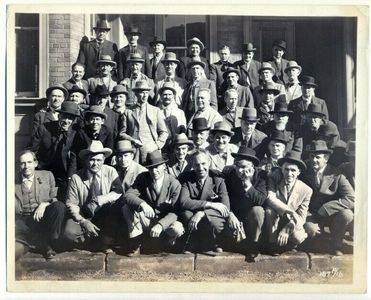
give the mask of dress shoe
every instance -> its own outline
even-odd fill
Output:
[[[128,257],[132,257],[139,256],[140,254],[140,245],[139,247],[131,251],[127,254]]]
[[[56,252],[49,246],[47,246],[44,251],[44,256],[47,260],[51,260],[52,259],[56,256]]]
[[[223,249],[221,247],[217,246],[216,246],[213,251],[217,253],[223,253]]]

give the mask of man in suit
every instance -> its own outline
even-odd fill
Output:
[[[323,226],[329,226],[330,232],[330,241],[328,241],[332,254],[339,256],[343,254],[342,250],[343,246],[343,239],[348,226],[352,223],[354,216],[353,211],[355,198],[353,189],[349,182],[339,170],[328,163],[329,158],[332,151],[328,149],[325,141],[317,140],[312,142],[309,151],[309,162],[308,171],[306,172],[304,181],[312,188],[313,192],[310,203],[309,208],[311,215],[304,227],[309,237],[314,237],[324,232]]]
[[[120,82],[125,78],[130,77],[130,72],[128,64],[128,59],[130,54],[136,53],[140,55],[140,57],[144,59],[143,66],[141,72],[146,75],[150,77],[150,69],[151,71],[150,65],[148,51],[147,47],[140,45],[138,41],[142,33],[141,33],[137,25],[130,25],[125,31],[129,44],[119,50],[118,57],[118,82]]]
[[[57,253],[52,249],[56,244],[60,236],[65,215],[65,205],[61,202],[57,200],[57,190],[52,172],[46,171],[39,171],[35,170],[38,164],[35,153],[26,149],[20,153],[18,158],[19,168],[19,172],[16,173],[15,182],[15,255],[16,260],[28,251],[29,247],[37,245],[39,249],[46,259],[52,259]]]
[[[253,59],[256,49],[252,43],[247,43],[242,45],[241,55],[242,59],[234,63],[234,68],[236,68],[240,73],[239,83],[244,86],[250,87],[251,93],[259,84],[259,72],[258,72],[261,67],[261,63]]]
[[[81,160],[85,162],[84,167],[71,177],[67,191],[66,204],[70,217],[65,224],[64,236],[66,248],[78,247],[106,251],[113,244],[121,216],[120,210],[121,204],[117,201],[123,193],[121,182],[116,170],[112,167],[104,164],[104,160],[112,154],[112,150],[108,148],[104,148],[101,142],[94,140],[87,148],[80,151],[79,156]]]
[[[154,81],[165,76],[165,70],[164,66],[161,62],[164,57],[166,46],[166,41],[159,39],[156,35],[153,40],[149,43],[150,46],[153,50],[153,58],[150,59],[150,76],[153,80]]]
[[[223,75],[226,70],[233,67],[233,64],[229,61],[230,53],[230,49],[228,46],[224,45],[219,49],[219,52],[220,60],[217,62],[210,65],[210,80],[213,80],[216,84],[216,89],[219,96],[219,90],[224,80]]]
[[[119,133],[119,138],[131,141],[137,149],[139,153],[137,153],[136,160],[141,163],[145,161],[148,152],[152,152],[155,150],[161,150],[165,144],[168,136],[168,132],[165,121],[164,115],[159,108],[153,106],[148,103],[149,92],[151,88],[146,81],[138,81],[134,89],[137,100],[136,105],[131,109],[126,110],[123,115],[122,126]]]
[[[183,235],[184,231],[183,225],[177,221],[178,217],[176,213],[178,200],[181,187],[179,181],[165,171],[167,159],[165,159],[159,150],[148,153],[144,166],[149,170],[139,175],[132,186],[127,192],[124,199],[125,203],[122,210],[125,219],[128,226],[130,251],[129,256],[140,254],[140,248],[142,243],[148,242],[148,237],[144,238],[143,233],[146,232],[150,238],[156,239],[161,238],[167,242],[169,246],[173,246],[177,238]],[[158,249],[151,250],[161,250],[165,249],[163,241]]]
[[[283,58],[284,55],[286,51],[286,42],[282,40],[276,40],[278,41],[274,41],[272,48],[272,53],[273,59],[269,62],[272,66],[274,69],[274,81],[276,82],[284,85],[288,80],[287,74],[283,71],[286,69],[288,62],[287,60]]]
[[[289,151],[284,157],[278,160],[280,168],[274,171],[274,176],[270,176],[268,187],[268,197],[267,202],[268,206],[265,213],[265,220],[269,251],[273,254],[293,249],[300,244],[307,238],[307,234],[304,229],[303,226],[306,221],[307,213],[312,193],[312,189],[298,178],[300,174],[306,170],[306,165],[301,159],[301,152]]]
[[[112,60],[110,56],[108,55],[104,55],[100,57],[100,58],[97,62],[97,67],[98,73],[96,76],[88,78],[89,90],[90,94],[94,94],[96,90],[97,87],[101,85],[105,86],[109,92],[111,92],[113,88],[117,85],[117,83],[112,77],[112,71],[116,66],[116,62]]]
[[[287,78],[288,78],[287,82],[285,83],[286,97],[287,103],[294,99],[298,98],[302,96],[302,91],[300,83],[298,79],[298,77],[301,73],[302,69],[300,65],[298,65],[296,61],[288,61],[287,66],[284,70],[285,74],[287,74]]]
[[[81,42],[79,52],[76,63],[77,62],[85,66],[85,72],[84,79],[89,79],[87,78],[94,77],[97,73],[97,61],[104,55],[108,55],[112,58],[117,57],[118,49],[116,44],[110,41],[106,40],[107,33],[111,30],[110,29],[106,20],[98,20],[95,27],[92,28],[95,32],[96,38],[91,41],[85,43]]]
[[[186,250],[212,250],[216,252],[222,252],[223,250],[220,246],[220,235],[223,230],[229,214],[229,199],[224,180],[209,170],[211,161],[207,151],[198,149],[192,155],[192,162],[193,170],[184,175],[184,182],[183,182],[179,199],[182,219],[185,226],[192,240],[190,245],[186,245]]]
[[[192,128],[190,128],[191,132],[192,140],[194,144],[195,148],[195,150],[202,149],[206,149],[209,145],[209,141],[208,143],[210,128],[211,128],[208,123],[207,119],[203,118],[194,118],[192,122]]]
[[[85,74],[85,65],[84,65],[80,63],[76,62],[72,65],[71,70],[72,76],[70,79],[63,83],[63,86],[68,90],[72,89],[74,85],[75,86],[79,87],[81,89],[85,90],[86,94],[85,96],[84,103],[89,104],[89,102],[88,98],[86,98],[88,95],[89,89],[89,85],[87,81],[83,79],[83,78]]]

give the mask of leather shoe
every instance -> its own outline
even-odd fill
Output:
[[[133,250],[127,254],[128,257],[132,257],[139,256],[140,254],[140,245],[139,247]]]
[[[44,257],[48,260],[52,259],[56,256],[56,252],[49,246],[47,246],[44,253]]]

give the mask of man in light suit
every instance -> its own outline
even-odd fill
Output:
[[[230,53],[230,49],[228,46],[224,45],[219,49],[219,52],[220,60],[210,65],[210,80],[213,80],[216,84],[216,89],[219,96],[219,90],[224,80],[223,75],[226,70],[233,67],[233,64],[229,61]]]
[[[15,257],[17,261],[31,246],[37,246],[46,259],[51,259],[57,254],[53,249],[60,236],[65,215],[65,205],[61,202],[57,200],[57,190],[52,172],[46,171],[35,171],[38,164],[35,153],[28,150],[24,150],[19,155],[19,172],[16,173],[15,184]]]
[[[71,67],[71,71],[72,75],[70,79],[63,83],[63,86],[68,90],[72,89],[75,85],[81,89],[85,90],[86,93],[90,92],[89,91],[89,85],[87,81],[83,79],[83,78],[85,74],[85,65],[77,62],[75,62]],[[89,103],[89,101],[85,101],[84,103]],[[87,96],[86,94],[85,97]]]
[[[280,168],[275,170],[273,174],[269,177],[267,202],[268,206],[265,213],[265,219],[267,238],[269,243],[268,248],[271,253],[275,254],[280,251],[291,250],[301,243],[307,238],[307,234],[304,229],[303,226],[306,221],[307,213],[312,193],[312,189],[300,180],[298,178],[300,174],[306,170],[306,165],[301,159],[301,152],[290,151],[282,158],[278,160]]]
[[[287,66],[283,71],[287,74],[288,80],[285,84],[286,96],[287,103],[294,99],[298,98],[302,96],[302,91],[300,83],[298,79],[298,77],[301,73],[302,69],[300,65],[298,65],[296,61],[288,61]]]
[[[156,35],[153,40],[149,43],[150,46],[153,50],[153,58],[150,59],[150,76],[153,80],[154,81],[165,76],[165,70],[164,66],[161,62],[164,57],[166,46],[166,41],[159,39]]]
[[[112,71],[116,66],[116,62],[112,60],[112,58],[108,55],[102,55],[96,63],[97,67],[98,74],[93,77],[88,78],[89,90],[89,94],[94,94],[97,87],[101,85],[105,86],[108,90],[110,93],[113,89],[117,84],[117,83],[112,77]]]
[[[286,51],[286,42],[282,40],[278,40],[273,42],[272,51],[273,58],[269,63],[271,64],[275,71],[274,72],[274,81],[277,83],[284,84],[288,82],[288,78],[286,73],[283,71],[286,69],[288,62],[287,60],[283,58],[284,55]]]
[[[181,187],[180,183],[171,175],[165,172],[167,160],[163,156],[159,150],[148,153],[144,166],[148,169],[148,172],[140,173],[132,186],[126,193],[124,198],[125,204],[122,209],[124,217],[128,226],[129,234],[129,245],[130,249],[129,256],[140,254],[141,243],[148,242],[148,237],[144,239],[143,233],[148,231],[149,237],[155,239],[162,238],[168,242],[169,246],[173,246],[177,238],[183,235],[184,231],[183,225],[177,221],[176,207]],[[162,242],[160,248],[164,248]]]
[[[91,41],[87,42],[81,42],[78,57],[76,62],[85,65],[85,72],[84,79],[89,79],[87,78],[94,77],[97,73],[97,67],[96,62],[104,55],[108,55],[112,58],[115,59],[118,53],[118,49],[116,44],[110,41],[106,40],[106,36],[110,29],[106,20],[98,20],[95,27],[93,28],[97,37]]]

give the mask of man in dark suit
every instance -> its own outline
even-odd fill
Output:
[[[130,256],[139,254],[141,243],[148,242],[148,236],[145,240],[142,233],[147,230],[149,237],[154,239],[163,238],[172,247],[175,243],[177,238],[183,235],[184,231],[183,225],[177,221],[176,209],[181,187],[180,182],[166,172],[166,164],[167,160],[163,157],[160,151],[157,150],[148,154],[144,165],[148,170],[148,172],[140,173],[132,186],[127,192],[124,197],[125,204],[122,209],[124,217],[128,226],[129,238]],[[164,244],[162,243],[162,249]]]
[[[289,61],[283,58],[283,57],[286,51],[286,42],[282,40],[278,40],[273,42],[272,50],[273,60],[269,61],[274,69],[274,75],[273,80],[278,83],[283,84],[287,83],[288,81],[288,77],[286,73],[285,72],[288,62]]]
[[[87,81],[83,79],[83,78],[85,74],[85,65],[77,62],[72,65],[71,70],[72,76],[70,79],[63,83],[63,86],[68,90],[72,89],[74,85],[75,86],[79,87],[81,89],[85,90],[86,93],[85,98],[89,92],[89,85]],[[84,103],[90,104],[89,103],[88,98]]]
[[[118,52],[118,49],[116,44],[110,41],[106,40],[106,36],[110,29],[106,20],[98,20],[95,27],[93,28],[97,37],[91,41],[85,43],[81,43],[79,52],[78,57],[76,62],[83,64],[85,67],[85,72],[84,79],[89,79],[87,78],[93,77],[97,74],[96,63],[102,55],[108,55],[112,58],[115,58]]]
[[[137,25],[130,25],[125,31],[129,44],[119,50],[117,64],[118,62],[118,82],[120,82],[125,78],[130,77],[130,71],[128,67],[127,61],[130,54],[135,53],[139,54],[144,60],[142,71],[142,73],[150,77],[151,73],[150,63],[149,58],[148,51],[147,47],[143,46],[138,43],[139,38],[142,34],[139,29]]]
[[[24,150],[19,155],[19,172],[17,172],[15,180],[15,244],[15,256],[16,260],[28,251],[29,247],[37,245],[46,259],[51,259],[57,254],[53,249],[57,242],[60,236],[65,215],[65,205],[56,199],[57,193],[54,178],[51,172],[47,171],[35,171],[38,164],[35,153],[28,150]]]
[[[230,53],[230,49],[228,46],[224,45],[219,49],[219,52],[220,60],[217,62],[210,65],[210,80],[213,80],[216,84],[216,88],[218,92],[224,80],[223,75],[226,70],[233,67],[233,64],[229,61]]]
[[[96,89],[99,85],[103,85],[110,91],[114,90],[113,89],[117,84],[117,83],[112,77],[112,71],[116,66],[116,62],[112,60],[112,58],[108,55],[102,55],[96,63],[97,65],[97,70],[98,74],[93,77],[88,78],[89,90],[90,94],[94,94]]]
[[[166,46],[166,41],[162,40],[157,37],[153,37],[155,38],[149,43],[150,46],[153,50],[153,58],[150,59],[150,76],[154,81],[165,76],[165,68],[163,64],[161,62],[164,57]]]

